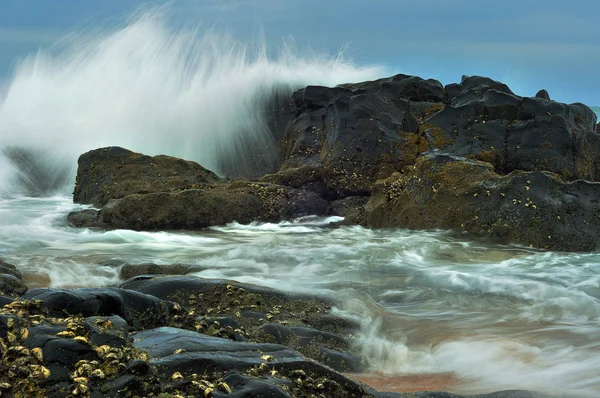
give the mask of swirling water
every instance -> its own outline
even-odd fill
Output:
[[[65,222],[65,214],[80,206],[72,204],[70,197],[57,196],[46,198],[18,198],[0,201],[0,256],[17,265],[25,274],[30,286],[100,286],[118,284],[119,262],[187,263],[199,266],[203,270],[197,276],[224,278],[291,291],[309,292],[338,298],[340,303],[334,312],[358,321],[362,326],[355,345],[368,363],[370,371],[384,379],[410,375],[449,376],[454,382],[442,387],[459,392],[482,392],[513,388],[529,389],[565,396],[595,397],[600,393],[600,255],[547,252],[480,241],[443,231],[371,230],[360,227],[329,228],[329,223],[338,219],[309,218],[276,224],[227,225],[198,232],[139,232],[124,230],[106,231],[70,228]]]

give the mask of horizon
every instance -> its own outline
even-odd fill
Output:
[[[557,0],[547,1],[542,12],[532,0],[510,1],[492,10],[473,11],[474,0],[463,0],[451,5],[441,0],[433,0],[424,5],[414,1],[406,1],[401,4],[389,1],[366,5],[358,1],[334,0],[328,3],[267,0],[234,0],[224,3],[213,0],[176,0],[163,7],[168,16],[169,25],[175,29],[207,27],[228,32],[233,37],[251,44],[263,38],[272,53],[284,42],[293,42],[301,53],[336,54],[340,49],[359,66],[372,65],[384,67],[387,75],[401,73],[439,80],[443,85],[460,81],[462,75],[482,75],[505,83],[519,96],[534,96],[539,89],[546,89],[552,99],[565,103],[581,102],[591,107],[600,107],[600,79],[595,78],[600,67],[600,31],[595,27],[596,16],[600,14],[600,4],[589,1],[575,0],[567,6]],[[156,1],[116,0],[91,0],[83,4],[74,0],[65,0],[60,7],[41,0],[20,1],[6,0],[0,4],[0,79],[7,84],[20,61],[42,49],[56,53],[71,39],[113,30],[126,24],[135,14],[161,3]]]

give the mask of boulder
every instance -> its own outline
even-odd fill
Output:
[[[99,221],[100,225],[111,228],[124,228],[140,230],[159,229],[193,229],[225,224],[233,222],[248,223],[255,221],[275,222],[285,219],[291,219],[306,215],[325,215],[327,211],[327,202],[314,193],[266,183],[252,183],[240,181],[232,183],[220,184],[203,189],[196,189],[173,192],[157,192],[145,194],[132,194],[120,199],[110,201],[100,212]]]
[[[264,177],[264,180],[297,188],[310,189],[329,199],[335,199],[355,195],[369,195],[373,181],[385,177],[404,165],[412,163],[418,153],[417,137],[419,118],[443,106],[445,95],[443,86],[439,82],[405,75],[398,75],[390,78],[356,84],[349,84],[333,88],[309,86],[293,94],[297,117],[288,124],[283,138],[280,142],[284,162],[279,173]]]
[[[171,312],[175,310],[173,303],[161,300],[156,297],[130,290],[111,288],[85,288],[69,290],[46,288],[31,289],[22,298],[26,300],[39,300],[40,304],[49,310],[51,315],[60,316],[65,314],[80,315],[84,317],[117,315],[124,319],[131,326],[137,329],[165,324]]]
[[[17,269],[15,266],[1,259],[0,260],[0,296],[9,296],[6,298],[15,298],[20,296],[25,293],[28,289],[23,280],[23,276]],[[7,303],[0,300],[0,303]]]
[[[21,280],[23,279],[22,274],[17,270],[16,266],[13,265],[1,259],[0,260],[0,274],[8,274],[12,275]]]
[[[153,157],[130,151],[120,147],[107,147],[90,151],[80,156],[79,160],[74,193],[74,203],[89,204],[100,207],[107,203],[109,199],[116,199],[124,197],[130,194],[141,194],[151,192],[164,192],[201,187],[219,181],[219,177],[215,174],[196,163],[172,157],[161,155]]]
[[[568,105],[537,96],[533,98],[517,96],[504,84],[482,77],[465,77],[460,85],[445,86],[450,101],[444,108],[424,120],[420,127],[420,133],[438,138],[434,143],[434,148],[456,155],[484,161],[493,165],[497,173],[506,174],[516,170],[535,171],[551,171],[568,180],[583,179],[595,181],[599,180],[598,161],[600,154],[600,135],[594,130],[597,119],[593,111],[585,105],[577,103]]]
[[[507,241],[540,248],[568,251],[591,251],[597,248],[600,235],[600,208],[597,199],[600,195],[600,183],[582,181],[566,182],[554,173],[537,171],[533,172],[517,171],[505,176],[497,175],[489,163],[436,153],[421,157],[410,171],[405,174],[397,173],[377,184],[377,188],[369,202],[362,209],[354,211],[346,219],[346,223],[359,223],[373,227],[400,227],[414,229],[452,229],[487,236],[499,237]]]
[[[18,278],[12,274],[0,273],[0,295],[3,295],[13,297],[18,297],[22,295],[27,291],[27,287],[22,280]]]
[[[93,227],[98,225],[99,211],[95,209],[85,209],[87,210],[82,210],[71,212],[67,215],[67,220],[68,224],[72,226],[77,228],[88,227]]]

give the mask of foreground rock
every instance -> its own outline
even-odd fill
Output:
[[[569,251],[589,251],[598,249],[600,233],[600,207],[597,199],[600,195],[600,184],[582,181],[566,182],[555,174],[547,172],[514,172],[505,176],[497,175],[490,164],[441,154],[431,154],[417,160],[415,168],[404,174],[397,173],[385,180],[378,182],[377,189],[368,203],[360,210],[356,210],[348,216],[346,223],[357,223],[378,228],[387,227],[401,227],[415,229],[451,229],[470,232],[480,235],[499,237],[507,241],[544,248]]]
[[[187,319],[181,318],[181,322],[178,326],[200,331],[221,337],[229,337],[235,340],[284,344],[339,371],[356,372],[362,369],[360,358],[352,354],[351,334],[357,331],[358,326],[344,319],[329,315],[328,311],[333,303],[329,300],[308,296],[286,294],[267,288],[224,281],[184,276],[141,276],[125,282],[120,287],[134,290],[177,303],[183,307],[190,308],[193,314],[208,314],[203,317],[193,316]]]
[[[139,277],[125,282],[123,286],[128,288],[58,290],[54,289],[35,289],[13,302],[0,306],[0,393],[12,397],[160,397],[245,397],[254,396],[277,397],[409,397],[415,394],[380,393],[309,357],[316,352],[311,349],[304,355],[293,347],[340,347],[347,343],[344,335],[357,327],[352,323],[328,314],[329,300],[314,297],[291,295],[265,288],[224,281],[178,276],[164,277]],[[533,393],[512,391],[479,396],[484,397],[539,397]],[[440,393],[418,393],[419,397],[460,396]],[[330,354],[336,349],[328,348],[331,358],[340,358]]]

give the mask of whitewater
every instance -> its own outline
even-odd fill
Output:
[[[600,255],[550,252],[478,240],[446,231],[371,230],[360,227],[329,228],[329,223],[339,218],[305,218],[277,224],[228,225],[201,231],[156,232],[112,231],[69,228],[65,214],[86,207],[71,203],[77,157],[83,152],[102,146],[117,145],[148,154],[167,154],[194,160],[218,173],[222,158],[243,157],[246,140],[269,147],[270,134],[263,115],[263,105],[272,97],[309,84],[333,85],[379,78],[387,72],[381,67],[357,67],[340,55],[304,54],[286,45],[274,56],[262,46],[250,46],[210,30],[172,30],[158,13],[147,14],[118,29],[73,40],[64,48],[43,50],[24,59],[2,87],[0,111],[0,257],[20,268],[29,287],[85,287],[118,285],[122,263],[192,264],[203,270],[193,275],[211,278],[224,278],[291,291],[307,292],[338,298],[335,314],[357,320],[362,326],[355,345],[368,363],[368,374],[358,376],[390,385],[415,376],[444,381],[439,388],[462,393],[490,392],[505,389],[529,389],[559,396],[600,397]]]

